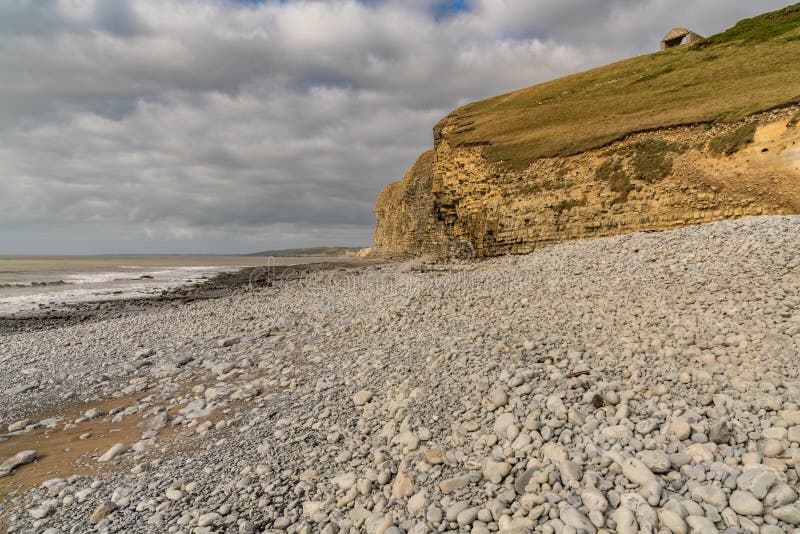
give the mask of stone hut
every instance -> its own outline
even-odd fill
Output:
[[[683,28],[674,28],[664,36],[661,42],[661,50],[663,50],[686,44],[691,44],[699,41],[703,39],[702,36],[690,30]]]

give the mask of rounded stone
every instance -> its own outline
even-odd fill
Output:
[[[737,490],[732,493],[729,500],[729,505],[737,514],[747,516],[758,516],[762,515],[764,508],[762,503],[751,494],[743,491]]]
[[[784,449],[783,445],[781,441],[776,439],[769,439],[764,441],[762,445],[762,450],[763,454],[767,457],[774,457],[778,456],[782,453]]]
[[[369,402],[373,396],[373,392],[366,390],[362,390],[358,392],[353,396],[353,401],[356,406],[362,406]]]
[[[692,430],[690,424],[686,421],[682,419],[676,419],[671,422],[669,427],[671,432],[675,435],[677,439],[682,440],[686,440],[691,434]]]
[[[472,507],[462,511],[457,515],[456,522],[461,526],[467,526],[472,524],[477,519],[480,508],[476,507]]]
[[[490,400],[495,407],[498,408],[504,407],[508,402],[508,397],[504,390],[498,388],[493,390],[490,395]]]

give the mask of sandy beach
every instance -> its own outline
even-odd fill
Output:
[[[0,341],[0,462],[17,457],[0,469],[0,520],[8,532],[606,532],[796,532],[800,519],[797,491],[800,473],[800,216],[749,218],[663,232],[570,242],[525,255],[439,265],[417,260],[387,264],[333,265],[247,288],[243,277],[165,297],[162,301],[81,311],[66,320],[32,319],[28,327],[6,323]]]

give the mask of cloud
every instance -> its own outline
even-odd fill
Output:
[[[437,120],[458,105],[657,48],[661,35],[679,24],[709,35],[757,12],[780,7],[784,2],[706,1],[471,0],[448,2],[430,0],[239,2],[231,0],[13,0],[0,6],[0,252],[232,252],[279,246],[370,243],[373,220],[372,207],[381,186],[402,176],[417,154],[431,145],[431,128]]]

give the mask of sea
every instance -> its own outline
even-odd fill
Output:
[[[135,298],[156,295],[164,290],[194,283],[223,272],[234,272],[244,267],[295,265],[340,260],[342,258],[320,257],[300,257],[210,256],[168,255],[144,256],[16,256],[0,255],[0,316],[37,311],[45,307],[56,309],[65,304]]]

